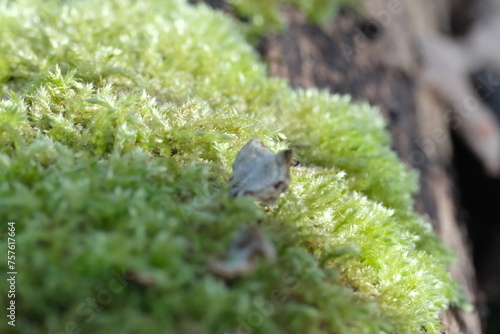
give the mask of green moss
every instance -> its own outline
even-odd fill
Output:
[[[0,200],[0,220],[17,222],[17,328],[22,333],[70,332],[73,325],[83,332],[108,333],[120,328],[123,332],[214,333],[236,332],[267,333],[403,333],[438,332],[438,315],[451,303],[458,302],[457,289],[446,270],[450,257],[426,221],[414,212],[412,196],[417,189],[416,176],[392,153],[384,121],[376,109],[316,90],[294,91],[281,80],[267,77],[265,67],[230,19],[203,6],[190,7],[183,1],[80,1],[47,3],[43,1],[0,2]],[[239,149],[251,138],[260,138],[275,151],[294,145],[301,166],[293,168],[291,188],[276,208],[262,210],[249,198],[232,199],[227,194],[231,165]],[[221,257],[237,231],[258,219],[278,250],[277,263],[260,262],[256,272],[227,284],[209,274],[204,266],[209,257]],[[1,332],[13,331],[5,321],[0,323]],[[8,301],[3,293],[0,298],[3,305]],[[8,271],[2,261],[0,271]]]
[[[322,23],[334,16],[341,6],[350,6],[355,9],[358,4],[358,0],[259,0],[255,1],[235,0],[227,1],[235,10],[238,15],[246,19],[240,23],[245,33],[250,40],[255,40],[269,30],[281,30],[284,26],[284,19],[280,9],[291,7],[301,10],[310,22],[317,24]]]

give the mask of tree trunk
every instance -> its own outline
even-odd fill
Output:
[[[310,25],[300,12],[290,8],[283,9],[288,24],[284,32],[269,35],[263,42],[261,50],[268,62],[271,75],[287,78],[292,86],[305,88],[314,87],[327,89],[332,93],[350,94],[355,100],[366,101],[379,107],[388,122],[388,128],[393,136],[393,146],[403,160],[420,171],[421,190],[416,199],[416,209],[430,218],[434,228],[444,241],[458,256],[458,262],[450,268],[453,276],[463,285],[464,293],[474,305],[478,303],[475,274],[466,233],[457,217],[457,203],[450,170],[452,158],[452,147],[449,122],[446,117],[447,105],[435,92],[422,75],[422,66],[419,56],[418,41],[422,35],[447,30],[450,23],[450,9],[453,2],[415,1],[404,0],[398,1],[366,0],[361,15],[344,9],[332,23],[319,27]],[[481,334],[481,326],[477,312],[470,313],[450,308],[442,317],[445,333],[464,333]]]

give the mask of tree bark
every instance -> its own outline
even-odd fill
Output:
[[[456,280],[463,285],[464,293],[473,305],[478,303],[475,274],[466,232],[458,218],[456,197],[450,172],[452,153],[449,122],[445,116],[448,108],[421,76],[422,66],[419,56],[418,39],[424,34],[446,30],[450,21],[451,2],[366,0],[360,15],[344,9],[332,23],[319,27],[308,24],[306,19],[299,11],[289,8],[284,9],[287,25],[284,32],[271,34],[262,42],[261,51],[268,62],[271,75],[287,78],[291,86],[307,88],[314,87],[327,89],[332,93],[349,94],[356,100],[369,102],[379,108],[388,121],[388,128],[393,136],[393,146],[401,158],[410,166],[419,170],[421,190],[416,199],[416,209],[429,217],[435,230],[443,240],[458,256],[458,261],[449,269]],[[477,312],[467,312],[456,309],[448,309],[442,317],[445,333],[481,334],[481,325]]]

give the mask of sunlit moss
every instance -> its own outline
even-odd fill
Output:
[[[384,120],[374,108],[317,90],[293,91],[284,80],[266,77],[266,69],[231,19],[202,5],[190,6],[183,1],[81,1],[53,2],[22,0],[0,2],[0,219],[17,222],[18,311],[16,328],[25,333],[64,332],[69,323],[86,332],[109,333],[119,327],[130,332],[205,333],[233,333],[239,330],[256,333],[403,333],[438,332],[438,314],[457,299],[457,289],[446,270],[450,257],[425,220],[414,212],[412,196],[417,190],[416,174],[408,170],[392,151]],[[232,162],[241,147],[251,138],[261,138],[274,152],[293,145],[300,165],[293,168],[290,189],[276,208],[263,210],[249,198],[232,199],[227,194]],[[206,272],[206,259],[222,256],[237,231],[258,220],[278,251],[277,263],[261,262],[255,273],[227,284]],[[123,274],[124,278],[117,288],[112,282]],[[0,323],[2,333],[11,329],[4,321]]]

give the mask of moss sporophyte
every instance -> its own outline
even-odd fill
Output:
[[[119,328],[135,333],[232,333],[240,328],[252,333],[416,333],[439,333],[439,315],[451,304],[459,302],[459,290],[446,269],[453,258],[432,231],[429,222],[413,210],[413,196],[417,190],[417,174],[406,167],[391,149],[385,122],[376,108],[322,90],[292,90],[284,80],[266,76],[266,67],[242,34],[239,22],[202,4],[192,6],[181,0],[133,1],[129,0],[44,2],[40,0],[0,1],[0,220],[16,222],[16,268],[18,273],[16,283],[16,330],[23,333],[67,333],[76,328],[83,333],[110,333]],[[98,300],[95,295],[108,284],[115,269],[135,274],[121,292]],[[224,259],[212,267],[224,274],[243,258],[245,273],[225,280],[206,268],[208,258]],[[248,159],[237,154],[242,148],[260,161],[250,171],[236,163],[231,176],[232,163]],[[87,298],[96,298],[94,317],[82,316],[77,312]],[[300,166],[291,169],[291,152],[285,148],[292,147]],[[13,327],[1,321],[0,332],[11,333]],[[256,254],[269,260],[252,262]],[[254,176],[267,171],[272,178]],[[6,272],[6,263],[0,262],[0,272]],[[256,204],[277,203],[271,207],[260,207]],[[257,137],[270,148],[259,147]],[[303,0],[294,2],[306,9]],[[7,253],[3,242],[0,252]]]

